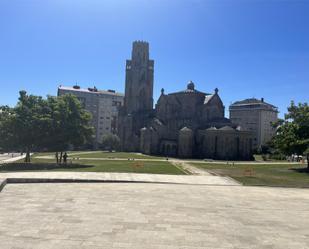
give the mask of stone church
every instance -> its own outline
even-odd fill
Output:
[[[220,98],[218,89],[216,88],[213,93],[206,93],[196,90],[194,84],[191,80],[187,85],[186,89],[178,92],[166,94],[163,88],[157,103],[153,109],[153,93],[154,61],[149,59],[149,43],[141,41],[134,41],[131,60],[126,61],[125,95],[124,104],[119,111],[119,127],[118,131],[123,151],[134,151],[148,154],[169,156],[185,158],[203,158],[229,160],[250,160],[252,157],[252,134],[248,131],[244,131],[241,127],[234,124],[228,119],[224,117],[224,106]]]

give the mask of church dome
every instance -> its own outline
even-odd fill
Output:
[[[190,90],[194,90],[195,86],[193,82],[191,81],[190,80],[187,86],[187,89]]]

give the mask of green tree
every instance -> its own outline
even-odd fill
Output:
[[[116,151],[119,150],[120,146],[120,140],[118,136],[113,134],[108,134],[103,136],[101,145],[99,146],[103,149],[111,151],[116,150]]]
[[[307,167],[309,170],[309,146],[304,152],[305,157],[306,155],[307,163]]]
[[[20,150],[27,153],[26,154],[25,162],[30,162],[30,153],[35,149],[39,148],[47,134],[48,119],[48,115],[46,113],[46,107],[47,109],[46,101],[42,97],[31,95],[27,95],[26,91],[20,91],[19,100],[17,104],[14,108],[8,108],[2,107],[2,114],[1,129],[5,129],[1,133],[1,139],[4,139],[4,142],[2,142],[2,146],[8,150]]]
[[[16,139],[12,125],[12,118],[13,120],[15,114],[13,108],[11,108],[7,106],[1,106],[0,109],[0,150],[8,152],[18,148],[15,148],[15,144],[14,139]]]
[[[284,121],[278,126],[277,130],[277,134],[272,141],[275,148],[276,148],[282,153],[286,155],[290,155],[294,153],[299,155],[303,155],[306,150],[309,146],[309,107],[307,103],[295,105],[292,100],[290,107],[288,107],[288,112],[285,116]]]
[[[24,91],[21,91],[18,103],[13,109],[5,106],[1,107],[0,118],[0,147],[5,150],[18,150],[26,152],[25,162],[30,162],[30,153],[35,150],[42,150],[42,149],[61,152],[60,160],[62,157],[62,152],[66,150],[70,145],[78,147],[91,140],[93,132],[93,128],[90,124],[91,114],[83,109],[78,99],[72,95],[66,95],[59,97],[48,97],[46,100],[39,96],[29,95]]]
[[[64,96],[54,97],[49,96],[47,99],[49,110],[49,115],[50,119],[48,133],[48,138],[45,142],[45,146],[51,151],[55,151],[60,152],[59,161],[56,157],[57,162],[61,162],[63,152],[71,146],[78,147],[90,142],[91,142],[92,136],[94,132],[94,128],[90,124],[91,118],[91,114],[84,109],[83,108],[79,100],[73,95],[62,95]]]

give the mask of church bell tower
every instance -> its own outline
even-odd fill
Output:
[[[151,111],[153,108],[153,88],[154,66],[154,61],[149,59],[149,43],[142,41],[134,41],[133,46],[131,60],[126,61],[125,93],[124,106],[125,112],[128,114]]]

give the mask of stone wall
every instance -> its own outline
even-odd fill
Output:
[[[238,131],[234,129],[223,130],[219,129],[207,129],[205,130],[199,130],[197,136],[197,140],[199,143],[197,146],[197,150],[200,158],[209,158],[223,160],[252,160],[252,134],[247,131]]]

